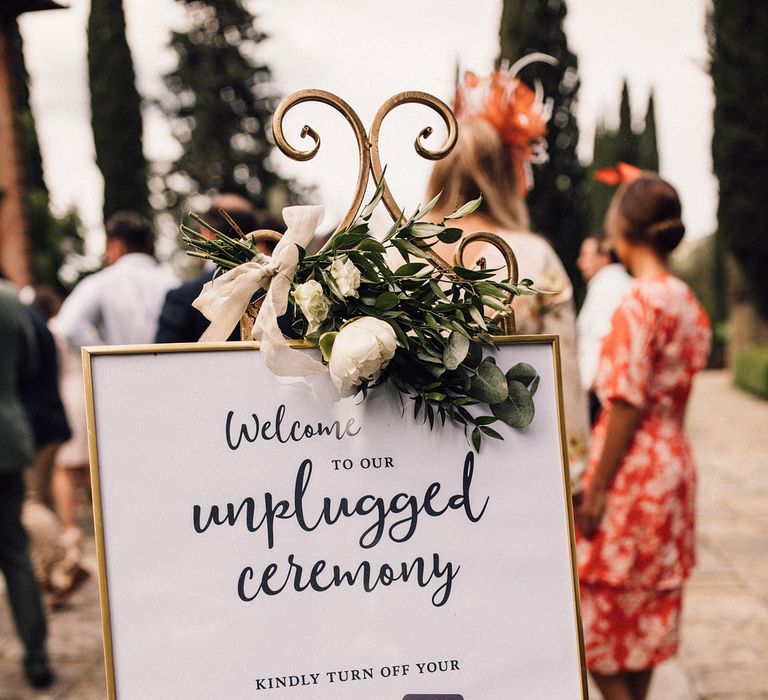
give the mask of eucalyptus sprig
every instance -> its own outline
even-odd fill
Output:
[[[464,233],[455,223],[478,208],[482,199],[473,200],[436,223],[423,220],[435,206],[437,197],[407,219],[401,216],[380,240],[371,234],[369,220],[384,194],[381,186],[349,227],[333,235],[320,251],[310,256],[301,248],[293,289],[312,282],[314,290],[322,289],[325,316],[310,321],[294,298],[293,332],[321,348],[325,361],[331,358],[335,341],[345,324],[362,317],[372,317],[390,325],[397,339],[397,351],[382,371],[354,386],[362,394],[389,380],[402,397],[413,401],[413,413],[431,427],[449,421],[462,425],[473,446],[479,451],[483,437],[503,438],[491,425],[499,421],[520,430],[533,420],[535,409],[533,399],[539,379],[536,369],[522,362],[505,372],[498,367],[492,353],[502,329],[485,315],[488,307],[503,314],[510,312],[504,303],[508,295],[534,294],[530,279],[517,283],[493,280],[496,270],[483,270],[447,265],[430,251],[435,242],[456,243]],[[250,239],[237,238],[211,228],[200,217],[191,217],[214,234],[212,240],[184,225],[182,230],[191,255],[207,258],[226,270],[252,260],[258,251]],[[342,266],[354,273],[354,288],[333,273]],[[391,265],[395,253],[402,257],[402,264]]]

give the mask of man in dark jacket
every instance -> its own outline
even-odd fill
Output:
[[[216,268],[210,261],[206,261],[202,272],[198,277],[168,292],[162,309],[155,341],[159,343],[196,342],[207,328],[210,322],[196,309],[192,306],[192,302],[199,296],[205,283],[210,281]],[[221,215],[218,209],[223,209],[235,222],[242,231],[247,233],[257,228],[254,208],[246,199],[234,194],[222,194],[215,197],[207,213],[201,217],[214,228],[224,233],[231,234],[231,227]],[[234,328],[229,340],[240,340],[239,328]]]
[[[47,631],[40,593],[30,558],[27,535],[21,523],[21,513],[24,497],[23,471],[33,460],[33,436],[20,399],[19,390],[20,377],[29,373],[36,360],[36,350],[33,332],[24,309],[11,285],[0,278],[0,566],[6,581],[7,594],[18,634],[25,647],[23,662],[26,676],[32,686],[40,688],[50,686],[54,679],[48,660],[45,643]]]
[[[206,261],[202,272],[198,277],[168,292],[160,316],[155,342],[162,343],[196,342],[207,328],[210,321],[191,305],[201,292],[204,285],[211,280],[216,268],[212,262]],[[207,213],[202,216],[203,220],[217,230],[230,235],[234,235],[230,225],[218,211],[223,209],[245,234],[258,229],[265,229],[281,231],[284,227],[272,218],[258,215],[251,204],[239,195],[228,193],[215,196]],[[290,312],[278,320],[282,333],[289,334],[292,318]],[[239,327],[235,327],[227,340],[234,341],[240,340]],[[259,243],[262,252],[269,255],[274,246]]]

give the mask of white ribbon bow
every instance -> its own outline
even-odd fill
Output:
[[[192,305],[212,322],[200,338],[200,342],[224,342],[244,313],[253,295],[260,289],[266,289],[266,294],[253,328],[252,337],[259,342],[267,367],[279,376],[302,376],[324,372],[326,367],[303,352],[290,348],[278,326],[277,318],[286,312],[292,283],[298,264],[299,257],[298,246],[306,248],[323,216],[323,206],[308,205],[287,207],[282,211],[287,229],[270,257],[257,253],[252,261],[239,265],[204,285],[203,290]]]

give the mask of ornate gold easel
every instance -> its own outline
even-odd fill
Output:
[[[310,150],[299,150],[289,144],[283,130],[283,121],[288,111],[297,105],[307,102],[319,102],[330,106],[340,112],[352,128],[357,141],[359,161],[356,191],[347,213],[335,231],[342,231],[351,224],[361,207],[370,177],[376,186],[383,189],[382,201],[394,222],[404,216],[386,182],[379,152],[379,134],[384,118],[394,109],[403,104],[412,103],[424,105],[438,113],[448,129],[446,140],[438,150],[431,150],[422,143],[434,132],[430,125],[421,130],[414,141],[414,148],[421,157],[430,160],[440,160],[449,154],[456,144],[458,136],[458,124],[452,111],[444,102],[427,93],[415,91],[401,92],[388,99],[378,110],[368,133],[356,112],[341,98],[325,90],[309,89],[295,92],[283,99],[274,113],[272,129],[276,145],[288,157],[297,161],[308,161],[318,153],[321,143],[320,135],[310,125],[304,125],[300,133],[301,138],[311,138],[314,144]],[[504,258],[510,283],[516,285],[518,281],[518,264],[512,248],[498,235],[488,232],[476,232],[463,237],[456,248],[453,265],[465,267],[464,254],[468,245],[474,242],[485,242],[497,248]],[[515,334],[514,312],[512,308],[513,294],[509,294],[504,303],[507,308],[505,312],[493,312],[490,317],[494,322],[500,319],[505,334]],[[258,312],[258,304],[253,304],[241,321],[242,338],[249,338],[254,319]],[[431,265],[449,271],[453,266],[422,243]],[[253,234],[254,240],[273,240],[274,232],[260,231]],[[484,260],[480,259],[473,264],[484,266]]]

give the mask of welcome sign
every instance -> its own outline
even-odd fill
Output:
[[[501,367],[527,362],[540,372],[533,423],[520,432],[502,424],[503,442],[487,438],[477,453],[455,425],[428,427],[396,393],[380,388],[365,399],[341,399],[325,375],[310,382],[281,380],[266,369],[253,343],[86,349],[90,426],[109,696],[120,700],[160,698],[450,700],[568,699],[586,697],[562,430],[557,339],[544,336],[506,339],[496,355]]]

